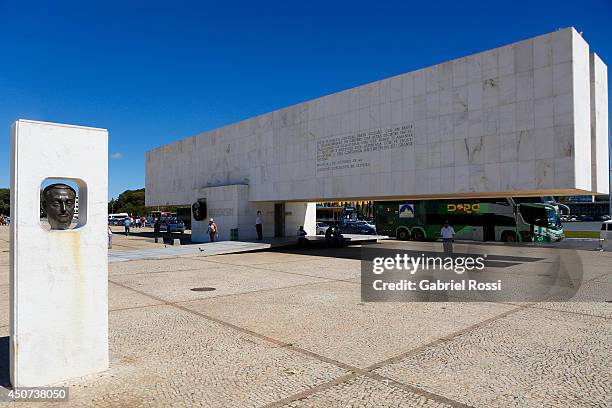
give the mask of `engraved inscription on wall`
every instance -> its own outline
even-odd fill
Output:
[[[372,129],[355,133],[329,137],[317,141],[317,161],[316,159],[317,172],[326,172],[332,170],[365,167],[370,167],[370,162],[367,158],[367,153],[376,151],[380,151],[400,148],[413,145],[414,138],[412,122],[401,125]]]
[[[212,208],[208,210],[209,214],[209,216],[213,217],[228,216],[232,216],[233,214],[233,208]]]

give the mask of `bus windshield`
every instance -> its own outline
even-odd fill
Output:
[[[547,207],[546,210],[548,221],[548,227],[557,230],[562,228],[562,224],[561,223],[560,218],[557,212],[554,208]]]
[[[522,204],[520,208],[521,215],[527,224],[532,224],[536,226],[558,230],[562,228],[561,222],[557,212],[554,207],[546,206],[539,206],[526,204]]]

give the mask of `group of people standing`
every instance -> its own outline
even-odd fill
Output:
[[[452,254],[454,237],[455,233],[454,229],[450,226],[448,221],[446,221],[440,232],[442,238],[444,254]],[[325,238],[327,242],[338,244],[344,243],[344,238],[339,228],[335,225],[330,225],[325,232]],[[129,236],[131,226],[134,225],[138,228],[146,225],[146,221],[145,217],[136,218],[133,220],[128,216],[123,222],[126,236]],[[219,227],[211,217],[208,224],[207,231],[211,242],[219,241]],[[263,223],[261,211],[257,211],[255,222],[255,227],[258,241],[263,239]],[[298,241],[302,242],[306,239],[307,233],[301,225],[297,232]],[[160,233],[160,221],[156,217],[153,227],[156,234]],[[112,232],[110,224],[108,226],[108,240],[109,248],[112,248]],[[0,215],[0,225],[7,225],[8,221],[4,215]]]

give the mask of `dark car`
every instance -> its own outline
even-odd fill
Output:
[[[376,230],[369,225],[365,223],[359,222],[348,222],[339,224],[339,228],[342,234],[353,234],[372,235],[376,235]]]
[[[173,232],[177,232],[184,233],[185,229],[185,224],[180,220],[176,218],[165,218],[160,221],[160,231],[166,231],[171,233]]]
[[[587,215],[581,215],[576,219],[579,221],[594,221],[594,217]]]

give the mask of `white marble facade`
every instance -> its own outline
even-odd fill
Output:
[[[607,150],[607,121],[600,112],[596,132],[590,132],[593,106],[591,95],[592,64],[589,60],[589,46],[572,27],[516,43],[350,89],[255,117],[151,150],[147,154],[146,205],[187,204],[193,202],[201,188],[234,184],[248,184],[248,201],[309,201],[372,198],[482,196],[607,193],[607,185],[591,175],[595,171],[600,179],[609,170],[601,149]],[[596,103],[602,113],[607,105],[605,65],[596,58]]]

